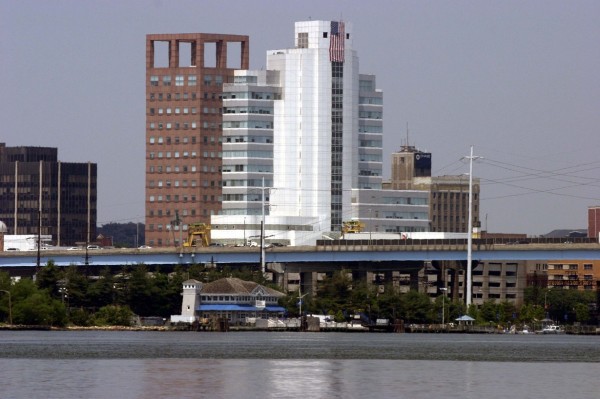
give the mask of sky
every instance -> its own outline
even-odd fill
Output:
[[[144,221],[145,113],[145,35],[159,33],[221,33],[250,35],[250,68],[265,67],[267,50],[293,47],[294,22],[306,20],[344,20],[352,23],[361,73],[376,74],[378,87],[384,92],[384,177],[390,178],[390,154],[407,143],[432,154],[433,175],[468,174],[469,164],[461,159],[469,154],[471,145],[479,159],[473,163],[473,176],[481,179],[481,227],[488,232],[545,234],[555,229],[587,229],[587,207],[600,205],[600,2],[572,0],[437,1],[417,0],[296,1],[102,0],[0,0],[0,141],[9,146],[57,146],[61,162],[94,162],[98,164],[98,224]]]

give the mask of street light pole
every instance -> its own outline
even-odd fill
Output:
[[[4,292],[7,293],[8,297],[9,311],[9,324],[12,325],[12,308],[11,295],[10,291],[6,290],[0,290],[0,292]]]
[[[444,287],[439,290],[443,292],[442,315],[442,326],[445,326],[445,304],[446,298],[447,288]]]

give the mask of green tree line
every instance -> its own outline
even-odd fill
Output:
[[[270,285],[259,272],[247,269],[220,269],[194,265],[185,268],[179,267],[170,273],[140,265],[123,267],[116,273],[107,268],[102,270],[98,276],[86,276],[79,267],[58,268],[51,261],[36,274],[35,280],[25,278],[12,282],[7,272],[0,272],[0,321],[8,322],[11,315],[13,324],[64,326],[68,324],[83,326],[129,325],[134,315],[142,317],[156,316],[166,318],[181,311],[182,282],[191,278],[207,283],[225,277],[236,277],[266,285]],[[468,310],[462,301],[452,301],[441,293],[433,300],[426,294],[413,290],[403,293],[390,284],[384,286],[369,284],[364,280],[353,281],[343,269],[328,276],[320,284],[316,295],[302,295],[302,312],[329,314],[338,321],[348,320],[357,314],[372,320],[382,318],[420,324],[441,323],[443,310],[445,322],[450,322],[467,313],[476,319],[476,323],[506,326],[513,324],[527,324],[547,318],[566,324],[577,322],[584,324],[596,323],[596,291],[565,290],[530,287],[525,290],[524,304],[518,308],[510,302],[485,301],[479,308],[472,306]],[[299,293],[295,292],[282,298],[279,303],[286,308],[289,316],[299,316]],[[9,310],[9,296],[12,306]]]

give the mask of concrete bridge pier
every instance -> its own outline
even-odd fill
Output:
[[[314,295],[317,290],[317,272],[300,272],[300,286],[302,295],[307,294]]]

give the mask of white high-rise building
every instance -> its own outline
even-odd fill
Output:
[[[350,217],[350,188],[358,186],[358,84],[359,80],[358,57],[352,47],[352,25],[341,22],[309,21],[296,23],[295,35],[296,47],[291,49],[268,51],[267,56],[267,69],[280,71],[283,98],[275,104],[275,130],[277,139],[274,143],[274,185],[275,189],[271,194],[271,202],[275,205],[270,209],[273,216],[292,216],[312,219],[316,229],[322,232],[339,231],[343,220]]]
[[[352,24],[333,21],[309,21],[295,23],[295,48],[267,51],[267,71],[236,72],[236,84],[246,84],[245,88],[224,85],[224,117],[223,170],[224,190],[223,215],[212,216],[213,240],[241,242],[243,238],[257,237],[261,221],[264,217],[267,241],[298,245],[314,245],[315,240],[324,237],[338,237],[343,222],[364,215],[353,199],[368,198],[368,207],[372,207],[372,196],[357,194],[357,190],[382,190],[382,127],[383,93],[375,88],[375,76],[359,74],[359,60],[353,46]],[[249,137],[268,137],[271,126],[267,124],[261,128],[237,122],[260,120],[263,124],[270,116],[241,116],[229,110],[255,105],[232,99],[230,93],[273,93],[272,97],[250,109],[270,112],[272,102],[272,173],[263,173],[266,187],[256,187],[256,181],[236,191],[245,191],[245,196],[228,196],[227,175],[236,171],[227,165],[236,165],[239,173],[252,170],[251,164],[268,165],[267,161],[252,160],[249,150],[246,159],[233,159],[230,155],[245,157],[242,152],[229,152],[228,148],[241,147],[249,149],[260,145],[248,141]],[[227,201],[235,198],[260,201],[258,208],[246,202],[241,207]],[[226,137],[239,138],[238,144],[228,142]],[[230,129],[245,129],[246,132],[234,132]],[[241,215],[244,205],[248,211]],[[252,180],[246,172],[247,182]]]

